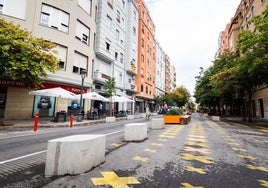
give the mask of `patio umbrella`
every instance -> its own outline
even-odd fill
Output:
[[[123,102],[135,102],[135,101],[124,96],[121,96],[121,99],[126,100]]]
[[[71,92],[60,87],[55,87],[57,88],[43,89],[34,91],[30,91],[29,94],[32,95],[47,96],[61,98],[66,98],[70,99],[74,98],[75,94]]]
[[[127,102],[127,100],[119,96],[113,95],[115,96],[110,97],[109,100],[109,101],[114,102]]]
[[[94,100],[105,101],[109,101],[108,99],[99,94],[95,92],[90,92],[82,94],[82,98],[87,99]],[[80,98],[81,95],[80,94],[78,95],[75,96],[76,99]]]

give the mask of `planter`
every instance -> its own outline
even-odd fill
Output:
[[[180,124],[180,116],[182,115],[164,115],[164,123],[167,124]]]

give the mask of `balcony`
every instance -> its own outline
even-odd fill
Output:
[[[131,65],[131,66],[126,68],[127,73],[134,76],[135,75],[137,74],[136,70],[136,66],[132,64]]]
[[[107,80],[111,77],[107,75],[102,73],[103,72],[98,71],[95,71],[94,74],[93,78],[95,82],[102,84],[104,84],[106,81]]]

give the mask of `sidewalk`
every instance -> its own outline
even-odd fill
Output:
[[[246,125],[261,126],[268,127],[268,120],[261,118],[252,118],[252,122],[244,122],[242,121],[242,117],[240,116],[236,116],[234,117],[221,117],[219,118],[223,121],[232,122],[243,124]]]
[[[0,124],[0,130],[9,130],[23,128],[33,128],[34,124],[34,118],[26,120],[2,120],[3,125]],[[56,128],[63,127],[69,127],[70,125],[69,117],[65,122],[60,121],[58,122],[53,122],[53,117],[40,117],[38,123],[38,128],[51,128],[58,127]],[[75,117],[73,123],[73,127],[78,126],[85,126],[100,123],[106,123],[105,118],[92,120],[83,119],[82,122],[78,122],[76,121],[77,117]],[[141,118],[145,118],[145,114],[141,113],[137,114],[134,114],[134,119]],[[120,118],[116,118],[116,121],[124,120],[128,119],[125,117],[118,117]]]

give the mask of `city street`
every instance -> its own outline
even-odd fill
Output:
[[[166,125],[165,129],[159,130],[149,130],[147,139],[141,142],[124,142],[123,137],[123,125],[131,121],[122,121],[111,124],[99,124],[95,126],[79,127],[71,130],[63,128],[57,129],[42,130],[39,135],[29,136],[23,136],[23,134],[33,134],[31,133],[19,133],[15,138],[9,138],[5,134],[0,135],[1,142],[0,173],[1,187],[76,187],[112,187],[116,188],[120,187],[155,188],[202,187],[213,188],[240,187],[245,188],[268,187],[268,127],[248,126],[236,123],[229,123],[221,121],[212,121],[200,114],[193,113],[191,122],[187,125]],[[106,157],[104,163],[84,174],[74,176],[50,177],[44,177],[44,173],[46,146],[47,140],[60,136],[72,135],[81,133],[85,134],[96,133],[107,134],[106,151]],[[29,157],[8,161],[12,156],[27,155],[28,153]],[[135,119],[130,122],[145,122],[145,119]],[[12,147],[19,146],[12,152],[8,148]],[[20,151],[25,147],[29,151]],[[37,153],[31,157],[29,153]],[[29,148],[36,148],[33,151]],[[147,121],[150,127],[150,121]]]

